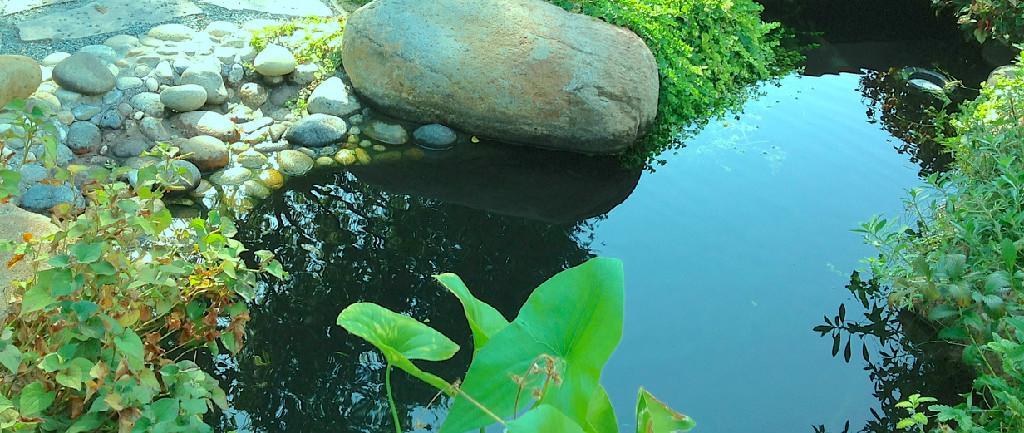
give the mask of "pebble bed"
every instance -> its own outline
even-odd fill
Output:
[[[242,25],[215,20],[202,27],[179,24],[160,25],[137,35],[122,34],[105,38],[100,44],[84,45],[71,52],[51,52],[42,56],[43,82],[27,102],[55,114],[59,129],[58,163],[73,173],[87,173],[94,167],[124,166],[137,170],[159,160],[146,154],[158,141],[180,148],[184,160],[175,163],[184,175],[175,185],[182,189],[175,201],[185,205],[226,203],[241,213],[286,184],[288,177],[304,175],[316,167],[343,166],[422,158],[425,153],[447,149],[467,138],[442,125],[407,125],[376,114],[356,97],[343,71],[323,71],[321,65],[298,62],[293,54],[306,38],[340,30],[337,23],[313,24],[258,51],[251,46],[252,32],[274,23],[258,19]],[[41,213],[64,201],[82,205],[81,179],[56,185],[38,160],[39,145],[29,151],[9,146],[8,150],[28,159],[21,168],[23,193],[19,206]]]

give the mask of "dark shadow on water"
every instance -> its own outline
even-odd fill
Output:
[[[430,279],[436,273],[453,272],[461,275],[480,297],[512,318],[534,287],[555,273],[589,259],[593,222],[628,196],[637,183],[639,172],[622,173],[596,160],[584,164],[550,152],[534,152],[532,158],[494,158],[506,154],[488,150],[462,155],[440,156],[411,163],[380,164],[350,171],[321,171],[290,181],[287,190],[266,200],[240,224],[239,238],[249,246],[273,251],[293,278],[285,282],[266,282],[259,300],[253,304],[247,342],[235,365],[222,367],[222,382],[228,386],[233,410],[222,418],[222,429],[256,432],[380,432],[392,429],[383,391],[383,360],[366,342],[351,336],[335,324],[338,313],[352,302],[375,302],[423,321],[450,336],[464,348],[450,362],[422,365],[428,370],[453,381],[467,370],[473,347],[460,303]],[[436,397],[432,389],[398,372],[394,385],[406,430],[419,425],[422,431],[435,421],[426,406]],[[443,401],[435,401],[433,408],[444,407]]]

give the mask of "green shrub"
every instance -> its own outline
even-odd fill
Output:
[[[185,357],[194,357],[196,350],[237,352],[242,344],[248,313],[245,301],[252,299],[258,272],[284,276],[280,266],[268,252],[257,252],[262,269],[250,269],[238,256],[246,249],[233,238],[234,225],[216,212],[177,226],[161,200],[163,185],[175,184],[174,149],[161,145],[156,149],[163,162],[137,170],[134,188],[117,180],[126,177],[128,169],[98,170],[87,184],[89,206],[75,215],[67,204],[54,208],[58,231],[39,240],[25,234],[23,242],[0,242],[0,248],[13,249],[13,258],[7,266],[26,260],[36,272],[28,281],[13,284],[14,301],[0,331],[0,432],[64,431],[69,432],[212,432],[203,417],[216,406],[226,407],[226,399],[216,380]],[[47,120],[37,114],[5,113],[22,119],[26,125]],[[22,128],[16,139],[33,138]]]
[[[984,87],[979,98],[965,105],[962,112],[951,120],[955,135],[942,138],[954,157],[953,170],[945,175],[934,175],[929,178],[930,188],[914,190],[907,202],[911,224],[904,226],[876,218],[860,227],[869,242],[879,248],[879,256],[869,261],[875,276],[891,286],[890,304],[916,311],[939,325],[938,337],[964,346],[963,357],[980,374],[975,382],[976,399],[969,398],[958,407],[930,406],[929,410],[938,411],[938,424],[948,424],[963,432],[1024,432],[1024,145],[1024,77],[1000,80],[993,86]]]
[[[800,60],[799,55],[782,47],[780,24],[763,22],[760,18],[763,7],[751,0],[549,0],[553,3],[571,11],[582,13],[631,30],[645,41],[657,60],[661,82],[658,117],[651,132],[634,150],[626,155],[627,162],[650,164],[664,151],[683,146],[681,133],[690,128],[700,128],[713,118],[740,108],[756,89],[756,84],[791,71]]]
[[[971,33],[979,42],[983,42],[989,38],[993,38],[1005,42],[1013,43],[1024,42],[1024,3],[1017,0],[932,0],[937,6],[954,11],[963,29]]]

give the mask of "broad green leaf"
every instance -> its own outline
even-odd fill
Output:
[[[27,290],[23,296],[21,312],[20,314],[23,315],[31,313],[45,308],[53,303],[55,299],[51,294],[49,288],[39,285],[34,285]]]
[[[19,411],[23,417],[30,418],[40,415],[53,403],[56,393],[51,391],[47,391],[43,383],[36,381],[24,387],[21,391],[19,399]]]
[[[546,404],[542,404],[524,414],[520,417],[508,423],[506,429],[506,433],[583,433],[584,431],[580,426],[557,409],[552,406]]]
[[[587,422],[594,393],[599,392],[601,371],[621,339],[623,320],[623,275],[621,262],[613,259],[597,258],[555,275],[535,290],[512,323],[492,338],[475,356],[461,389],[467,395],[502,418],[511,418],[516,410],[515,396],[521,392],[511,377],[527,375],[535,361],[546,355],[557,358],[562,368],[559,373],[562,385],[549,387],[540,402],[553,406],[590,433],[614,433]],[[461,394],[456,398],[440,433],[462,433],[493,424],[493,419]],[[530,395],[533,389],[524,391],[523,395]]]
[[[0,352],[0,364],[7,368],[12,373],[16,374],[21,363],[22,358],[22,354],[18,348],[12,344],[4,343],[4,347]]]
[[[103,247],[103,243],[79,243],[74,245],[69,249],[79,263],[87,264],[95,262],[102,256]]]
[[[658,400],[642,387],[639,391],[636,412],[637,426],[636,433],[669,433],[686,432],[694,428],[697,424],[689,417],[679,413],[672,409],[664,403]]]
[[[78,418],[68,429],[65,433],[82,433],[95,431],[102,423],[104,417],[98,413],[87,413]]]
[[[479,351],[493,336],[508,326],[509,322],[495,309],[490,305],[476,298],[470,291],[459,276],[449,273],[434,276],[434,278],[459,299],[464,308],[465,314],[473,335],[475,351]]]
[[[81,288],[84,283],[84,278],[81,276],[75,276],[70,269],[62,268],[53,268],[38,272],[33,283],[33,288],[38,287],[48,289],[50,294],[54,297],[66,296]]]
[[[450,385],[444,379],[423,371],[414,365],[410,360],[443,361],[449,359],[459,350],[459,346],[436,330],[407,316],[399,314],[378,305],[370,303],[357,303],[351,305],[341,312],[336,322],[349,332],[364,339],[380,350],[390,364],[427,383],[443,391],[449,391]]]
[[[600,432],[618,432],[618,421],[609,397],[605,389],[599,385],[597,390],[592,396],[588,407],[587,422],[585,425],[589,431]]]
[[[116,348],[126,359],[130,368],[134,371],[142,369],[144,361],[144,346],[139,336],[132,329],[126,328],[121,334],[115,337],[114,341]]]

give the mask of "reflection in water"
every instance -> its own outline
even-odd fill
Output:
[[[906,416],[905,409],[896,407],[896,403],[914,393],[935,397],[943,404],[954,404],[962,393],[970,391],[972,378],[962,372],[969,371],[961,362],[958,349],[934,338],[937,330],[911,312],[894,310],[888,306],[888,292],[874,280],[864,281],[855,271],[846,287],[863,308],[863,318],[856,319],[846,318],[847,304],[840,304],[834,317],[824,316],[824,323],[814,328],[824,337],[832,340],[832,356],[850,363],[862,363],[874,386],[873,395],[878,399],[880,410],[870,409],[872,416],[859,431],[865,433],[889,433],[901,430],[896,427],[897,422]],[[824,424],[813,428],[816,433],[831,432]],[[842,432],[849,431],[848,422]]]
[[[272,197],[254,211],[238,236],[247,244],[272,249],[292,275],[291,281],[268,284],[252,312],[250,336],[236,368],[225,373],[224,383],[229,383],[234,411],[227,418],[242,431],[277,432],[315,432],[329,425],[332,431],[378,432],[390,427],[382,386],[383,361],[369,345],[336,326],[336,317],[343,308],[356,301],[374,302],[424,321],[464,346],[455,359],[438,365],[434,372],[452,381],[467,369],[471,354],[470,339],[460,304],[429,278],[438,272],[459,272],[478,295],[511,318],[533,288],[551,275],[589,259],[590,223],[549,224],[387,191],[344,171],[307,176],[317,183],[292,183],[288,192]],[[404,425],[435,422],[432,411],[423,409],[436,396],[431,388],[400,374],[395,376],[399,403],[406,406]]]

